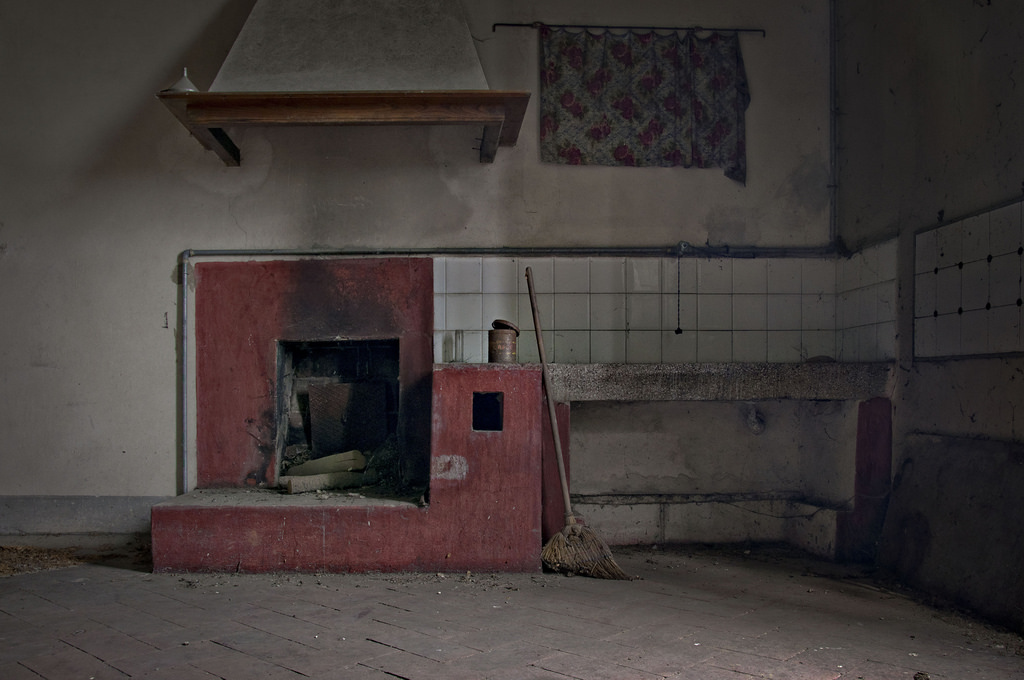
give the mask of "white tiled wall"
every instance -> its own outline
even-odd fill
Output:
[[[837,261],[837,290],[836,321],[838,360],[850,362],[887,360],[895,357],[895,347],[897,244],[894,239],[863,250],[846,259]]]
[[[561,363],[796,362],[823,355],[847,362],[891,360],[895,355],[897,243],[893,240],[863,250],[846,259],[808,258],[678,258],[566,257],[538,258],[444,257],[435,259],[435,361],[484,362],[487,358],[487,331],[497,317],[518,324],[523,331],[518,344],[520,362],[536,362],[538,358],[524,271],[533,268],[548,360]],[[915,241],[914,342],[915,356],[932,357],[1024,351],[1024,335],[1021,331],[1024,296],[1024,206],[1018,203],[918,234]]]
[[[915,243],[915,355],[922,357],[932,357],[1011,352],[1024,350],[1021,334],[1023,232],[1022,204],[1018,203],[918,234]]]
[[[435,259],[435,362],[487,360],[487,332],[496,318],[516,323],[522,331],[518,344],[520,362],[539,361],[525,275],[526,266],[532,267],[548,361],[562,363],[794,362],[820,356],[859,362],[892,357],[895,245],[845,261],[800,258],[744,259],[581,257],[526,258],[444,257]],[[846,297],[841,304],[837,294],[838,266],[851,284],[840,289]],[[840,311],[849,317],[841,324]]]

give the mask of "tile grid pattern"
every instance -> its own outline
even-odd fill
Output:
[[[979,623],[946,615],[859,580],[823,578],[830,566],[798,557],[748,550],[750,554],[626,548],[615,550],[618,564],[641,579],[629,582],[571,578],[548,574],[152,574],[96,564],[0,579],[0,658],[6,679],[144,678],[148,680],[352,678],[461,679],[671,678],[744,679],[752,678],[911,678],[921,671],[935,678],[976,679],[1022,677],[1024,658],[1016,653],[1021,638],[991,631]]]
[[[520,362],[536,362],[538,358],[524,271],[531,266],[537,289],[546,349],[550,362],[568,363],[798,362],[818,355],[852,361],[882,360],[893,356],[895,243],[844,262],[828,259],[776,258],[772,259],[573,257],[535,258],[444,257],[434,259],[435,329],[435,362],[487,361],[487,332],[493,320],[504,319],[517,324],[523,331],[518,344]],[[893,268],[882,274],[876,268],[891,264]],[[843,312],[850,329],[838,323]],[[839,279],[837,267],[841,267],[845,278]],[[837,280],[848,285],[837,289]]]
[[[871,361],[894,358],[895,354],[896,287],[897,255],[896,240],[891,240],[862,250],[848,258],[837,261],[837,339],[839,360],[848,362]]]
[[[1020,330],[1024,292],[1021,285],[1024,256],[1024,204],[1016,203],[918,234],[915,240],[915,355],[922,357],[969,355],[1024,351],[1024,342]]]

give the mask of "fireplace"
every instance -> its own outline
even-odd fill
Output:
[[[197,489],[153,507],[151,528],[155,571],[257,571],[536,570],[540,569],[543,406],[539,366],[513,365],[433,365],[433,263],[427,258],[319,258],[297,260],[202,262],[195,266],[195,454]],[[386,462],[375,485],[333,493],[285,494],[276,487],[283,470],[302,456],[317,458],[351,447]]]
[[[275,486],[289,447],[308,446],[316,456],[334,451],[316,450],[320,439],[333,436],[313,427],[317,412],[336,407],[343,390],[356,398],[349,402],[357,410],[372,399],[383,412],[370,419],[361,414],[358,432],[333,438],[341,443],[378,448],[389,435],[396,442],[399,483],[410,488],[426,485],[429,467],[433,305],[433,262],[424,258],[335,258],[331,259],[201,263],[196,266],[196,459],[198,488]],[[318,399],[310,411],[310,389]]]
[[[425,493],[425,480],[411,480],[404,470],[398,444],[398,419],[400,410],[399,367],[399,341],[392,339],[313,341],[279,341],[277,357],[277,452],[280,462],[279,473],[288,474],[288,469],[309,461],[348,451],[358,451],[370,460],[368,472],[360,476],[363,487],[373,487],[374,492],[382,495],[415,496]]]

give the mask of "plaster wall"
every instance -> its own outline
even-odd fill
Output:
[[[747,117],[749,171],[745,188],[713,170],[547,167],[538,162],[535,97],[516,148],[503,149],[493,165],[478,163],[473,128],[340,128],[250,129],[236,136],[244,157],[240,168],[227,168],[195,142],[153,95],[179,79],[183,65],[201,90],[209,86],[252,4],[252,0],[179,0],[155,4],[116,0],[1,2],[0,7],[0,85],[10,98],[0,114],[0,386],[3,460],[16,474],[0,480],[0,496],[77,496],[142,498],[173,495],[178,489],[178,348],[181,338],[177,257],[184,249],[532,247],[558,246],[669,245],[680,242],[788,246],[828,243],[828,14],[826,2],[676,2],[500,2],[464,3],[490,87],[536,90],[536,34],[531,29],[491,29],[492,22],[517,21],[652,25],[749,26],[766,29],[767,38],[748,34],[741,39],[753,98]]]
[[[1024,166],[1017,152],[1024,132],[1024,95],[1016,85],[1024,8],[1015,3],[938,1],[868,2],[838,3],[839,167],[838,222],[840,236],[850,247],[898,236],[896,350],[899,361],[893,399],[893,486],[880,554],[881,561],[910,583],[1020,628],[1023,605],[1016,584],[1022,555],[1016,498],[1005,490],[1019,479],[1021,438],[1017,415],[1023,396],[1021,390],[1019,210],[1001,208],[1019,198]]]
[[[571,446],[574,465],[572,489],[577,508],[614,543],[796,541],[808,550],[831,558],[835,547],[835,511],[854,508],[858,401],[763,400],[747,401],[582,402],[574,404]]]
[[[1024,91],[1017,86],[1021,57],[1019,46],[1024,25],[1024,8],[1019,3],[948,0],[913,0],[895,3],[882,0],[837,3],[839,146],[838,233],[848,246],[852,248],[986,208],[1020,195],[1024,164],[1015,142],[1024,135]]]
[[[637,495],[652,494],[721,494],[796,495],[840,507],[851,503],[853,486],[856,402],[805,402],[793,399],[750,402],[635,402],[619,405],[606,402],[581,402],[574,407],[571,447],[577,468],[573,478],[573,493],[588,495],[605,494]]]
[[[982,438],[1019,443],[1024,441],[1024,426],[1020,413],[1024,398],[1024,360],[1014,356],[974,356],[952,360],[916,361],[911,369],[902,371],[896,383],[897,398],[894,404],[895,424],[894,437],[897,442],[914,434],[923,433],[952,437]]]
[[[1019,565],[1024,556],[1024,547],[1020,540],[1019,519],[1024,508],[1019,490],[1024,481],[1024,448],[1020,443],[944,435],[913,434],[900,442],[900,463],[896,470],[893,492],[880,545],[879,563],[913,586],[935,594],[946,601],[977,611],[1015,630],[1024,632],[1024,587],[1019,576]]]

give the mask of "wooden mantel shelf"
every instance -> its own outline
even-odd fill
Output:
[[[324,92],[204,92],[167,90],[156,95],[200,143],[223,160],[226,165],[240,166],[241,152],[224,130],[229,127],[252,126],[350,125],[458,125],[479,124],[483,126],[480,148],[480,162],[493,162],[499,146],[510,146],[516,143],[530,97],[530,92],[487,90]]]

